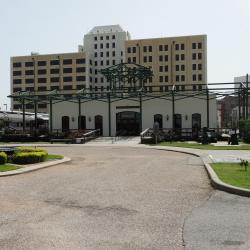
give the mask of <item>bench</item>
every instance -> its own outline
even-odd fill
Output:
[[[74,141],[71,139],[52,139],[51,138],[50,143],[53,144],[53,142],[60,142],[71,143]]]

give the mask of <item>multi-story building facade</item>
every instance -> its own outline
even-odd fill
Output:
[[[143,65],[151,68],[153,72],[154,76],[148,80],[145,84],[150,91],[154,85],[159,85],[161,91],[168,91],[171,86],[175,85],[176,90],[185,90],[187,84],[192,84],[191,89],[196,90],[202,88],[202,84],[207,84],[207,42],[206,35],[199,35],[197,36],[186,36],[180,37],[160,38],[136,40],[130,40],[125,42],[126,52],[126,56],[125,60],[130,63],[131,62]],[[163,89],[164,85],[167,89]]]
[[[53,90],[64,90],[65,94],[70,94],[75,90],[84,88],[88,86],[89,69],[86,63],[87,57],[86,59],[85,53],[67,53],[63,54],[59,54],[41,55],[35,54],[28,56],[13,57],[11,60],[11,89],[13,94],[19,91],[26,91],[35,92],[39,95],[43,95]],[[48,108],[46,103],[38,103],[38,112],[47,112]],[[12,109],[17,110],[22,108],[22,105],[18,102],[12,100]],[[33,103],[27,103],[26,106],[27,111],[34,111]]]
[[[202,90],[202,84],[207,84],[207,46],[206,35],[175,37],[134,40],[130,40],[130,34],[126,32],[118,25],[94,27],[89,33],[84,36],[84,44],[80,48],[78,52],[72,53],[44,55],[33,54],[29,56],[20,56],[11,58],[11,94],[21,91],[33,91],[40,95],[43,95],[54,89],[63,90],[65,95],[69,95],[83,88],[87,88],[91,91],[104,91],[108,84],[99,70],[124,62],[140,64],[151,68],[153,72],[154,76],[144,83],[150,92],[155,85],[159,86],[159,91],[168,91],[174,85],[177,90],[188,90],[187,83],[194,90]],[[48,112],[48,108],[46,103],[38,103],[38,112]],[[12,109],[16,110],[21,108],[21,104],[12,100]],[[33,112],[34,109],[33,104],[26,103],[26,107],[27,111]]]

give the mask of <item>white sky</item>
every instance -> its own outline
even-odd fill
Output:
[[[41,54],[70,52],[77,51],[78,44],[82,44],[83,35],[95,26],[105,25],[120,24],[124,30],[129,31],[132,39],[201,34],[208,34],[208,82],[232,82],[234,76],[244,75],[250,72],[250,0],[0,0],[0,108],[5,109],[3,104],[7,103],[9,108],[10,101],[7,97],[10,93],[10,56],[28,55],[32,52],[37,52]]]

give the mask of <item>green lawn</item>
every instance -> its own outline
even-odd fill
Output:
[[[242,165],[241,167],[239,163],[214,163],[210,164],[220,179],[224,182],[231,185],[244,188],[250,189],[250,166],[249,166],[247,171],[246,172],[244,168]]]
[[[50,160],[48,161],[53,160],[59,160],[65,158],[61,155],[57,155],[49,154],[47,158],[47,161]]]
[[[5,165],[0,165],[0,172],[4,172],[18,169],[18,167],[13,165],[7,164],[3,164]]]
[[[238,146],[229,145],[221,146],[216,146],[208,144],[208,145],[197,143],[178,142],[171,142],[173,143],[167,142],[161,142],[161,143],[157,145],[162,146],[167,146],[189,148],[207,150],[250,150],[250,144],[241,144]]]

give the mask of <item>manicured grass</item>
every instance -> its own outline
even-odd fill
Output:
[[[5,165],[0,165],[0,172],[4,172],[18,169],[18,167],[13,165],[7,164],[3,164]]]
[[[250,144],[241,144],[238,146],[229,145],[227,146],[217,146],[209,144],[208,145],[204,144],[196,143],[178,142],[171,142],[173,143],[167,142],[161,142],[161,143],[157,145],[162,146],[167,146],[189,148],[207,150],[250,150]]]
[[[250,166],[249,166],[247,171],[246,172],[244,168],[242,165],[241,167],[239,163],[214,163],[210,164],[220,179],[224,182],[231,185],[244,188],[250,189]]]
[[[47,161],[52,160],[59,160],[65,158],[61,155],[57,155],[49,154],[47,158]]]

